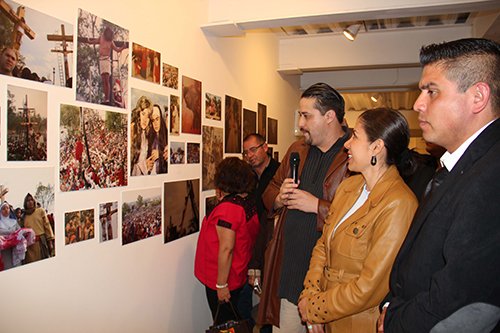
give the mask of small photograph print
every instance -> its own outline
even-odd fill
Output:
[[[79,8],[78,19],[77,65],[76,100],[85,102],[122,108],[127,108],[128,93],[129,55],[129,31],[104,19]]]
[[[122,245],[124,245],[161,234],[162,208],[161,187],[122,192]]]
[[[9,85],[7,89],[8,100],[7,101],[8,116],[7,123],[7,161],[47,161],[47,92]]]
[[[60,190],[64,192],[125,186],[128,182],[127,163],[127,115],[117,112],[97,110],[76,106],[61,104],[60,117]]]
[[[243,138],[246,138],[246,136],[252,133],[256,133],[257,131],[256,126],[257,112],[246,109],[243,109]]]
[[[182,80],[182,133],[201,134],[201,101],[202,85],[201,81],[196,80],[183,75]]]
[[[170,134],[173,135],[180,135],[180,112],[179,97],[175,95],[171,95],[170,98]]]
[[[217,120],[221,121],[221,108],[222,110],[221,101],[221,97],[206,92],[205,97],[205,117],[208,119]]]
[[[55,256],[54,232],[55,228],[54,208],[55,204],[55,190],[54,168],[50,167],[16,167],[14,168],[0,168],[0,215],[0,246],[1,250],[0,271],[9,269]]]
[[[173,164],[184,164],[185,162],[185,143],[183,142],[173,142],[171,143],[170,152],[170,163]]]
[[[217,205],[218,201],[216,196],[205,197],[205,216],[209,216],[212,211],[215,207]]]
[[[225,100],[225,153],[241,153],[242,139],[242,100],[226,95]]]
[[[132,57],[132,65],[133,63],[132,77],[139,79],[144,80],[158,84],[160,84],[160,70],[161,58],[160,53],[142,46],[133,42]]]
[[[0,22],[0,61],[0,74],[63,87],[72,88],[73,59],[72,55],[73,49],[73,25],[37,11],[13,1],[7,0],[1,0]]]
[[[223,129],[218,127],[203,126],[202,143],[203,141],[202,160],[202,189],[203,191],[215,189],[214,180],[216,167],[223,158]]]
[[[268,118],[268,144],[277,144],[278,142],[278,119]]]
[[[103,203],[99,205],[99,210],[100,232],[100,242],[104,242],[109,240],[116,239],[118,235],[118,201],[110,202]]]
[[[95,234],[94,225],[94,209],[89,209],[80,211],[66,212],[64,217],[65,221],[65,244],[67,245],[87,240],[93,239]]]
[[[200,144],[198,143],[189,143],[188,141],[187,146],[187,164],[199,164],[200,162]]]
[[[131,98],[133,108],[131,114],[131,145],[130,149],[131,163],[130,169],[132,176],[154,175],[168,173],[168,158],[169,154],[167,121],[168,117],[168,96],[161,95],[136,89],[132,89]]]
[[[266,130],[267,110],[267,106],[259,103],[258,104],[257,128],[258,134],[262,135],[267,141]]]
[[[274,156],[273,147],[268,147],[268,153],[270,156]]]
[[[162,85],[173,89],[178,89],[178,72],[179,72],[178,68],[165,63],[163,63]]]
[[[165,214],[164,229],[164,243],[172,241],[194,233],[199,231],[199,191],[200,193],[199,179],[193,179],[189,180],[164,183],[164,210]]]
[[[279,152],[274,152],[273,158],[278,162],[280,162],[279,157]]]

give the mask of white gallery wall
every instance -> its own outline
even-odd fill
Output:
[[[21,167],[29,167],[28,173],[36,173],[39,168],[52,167],[56,184],[55,213],[56,257],[0,272],[0,332],[203,332],[211,322],[203,286],[193,277],[193,261],[198,233],[164,244],[163,234],[122,246],[121,237],[100,244],[98,237],[99,223],[96,219],[96,238],[65,246],[64,213],[91,208],[98,212],[100,202],[117,201],[121,205],[123,192],[135,189],[162,187],[164,182],[201,178],[201,164],[169,165],[168,175],[129,177],[129,186],[104,189],[69,192],[59,192],[59,116],[60,104],[86,106],[101,110],[117,110],[75,101],[75,90],[0,76],[1,137],[0,152],[0,168],[9,172]],[[77,26],[77,15],[80,8],[129,30],[129,40],[161,53],[162,62],[179,68],[179,84],[183,75],[202,81],[202,96],[208,92],[222,97],[224,115],[224,96],[228,95],[242,100],[243,107],[257,112],[257,102],[267,106],[267,116],[278,120],[278,144],[272,146],[282,157],[293,139],[294,115],[300,94],[298,77],[278,75],[278,41],[272,33],[252,32],[243,37],[219,38],[204,34],[200,27],[207,23],[208,3],[204,0],[181,1],[171,0],[166,1],[20,0],[19,3]],[[48,92],[48,162],[6,162],[7,88],[9,84]],[[181,95],[180,89],[175,90],[129,77],[129,87],[164,95]],[[169,136],[169,141],[198,142],[202,144],[200,135],[182,134],[177,137]],[[204,117],[204,103],[202,103],[202,125],[223,127],[224,122],[208,120]],[[214,195],[214,190],[200,194],[200,217],[204,216],[205,197]],[[0,179],[0,184],[8,183],[10,188],[23,182],[22,177],[11,179]],[[130,108],[120,111],[130,116]]]

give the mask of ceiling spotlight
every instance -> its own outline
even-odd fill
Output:
[[[373,94],[370,98],[372,101],[376,103],[378,101],[378,97],[374,95]]]
[[[354,41],[360,29],[361,25],[362,24],[356,23],[358,24],[353,24],[344,29],[343,33],[346,38],[351,41]]]

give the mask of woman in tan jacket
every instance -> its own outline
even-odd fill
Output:
[[[345,144],[349,155],[348,166],[349,170],[360,173],[343,181],[338,188],[325,223],[322,235],[313,250],[310,266],[304,282],[304,288],[299,300],[299,311],[310,332],[333,332],[337,333],[352,332],[359,333],[374,332],[379,314],[378,305],[387,293],[390,269],[401,244],[405,237],[417,206],[417,199],[401,178],[400,173],[411,167],[411,158],[407,147],[409,142],[409,129],[405,119],[398,111],[387,109],[376,109],[364,112],[359,118],[353,131],[353,136]]]

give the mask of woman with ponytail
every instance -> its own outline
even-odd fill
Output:
[[[389,274],[396,255],[405,237],[418,204],[415,196],[402,179],[402,175],[413,172],[414,166],[408,146],[409,140],[409,129],[406,119],[397,111],[389,109],[375,109],[364,112],[359,118],[353,130],[353,135],[345,144],[349,156],[348,165],[349,170],[358,174],[348,178],[341,183],[337,190],[324,226],[323,233],[313,250],[309,270],[304,281],[304,289],[299,299],[299,311],[310,332],[333,332],[337,333],[354,332],[369,332],[374,330],[379,313],[378,306],[387,293],[389,286]]]

